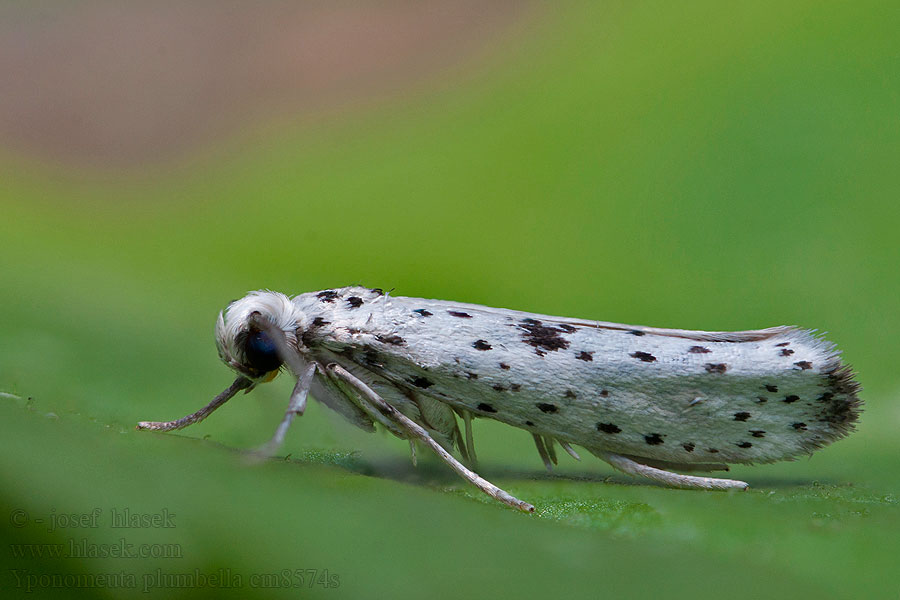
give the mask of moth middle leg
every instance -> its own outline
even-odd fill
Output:
[[[314,362],[307,365],[304,370],[299,376],[290,398],[289,404],[284,416],[272,438],[256,452],[265,456],[272,456],[283,444],[286,433],[294,418],[298,415],[302,415],[305,410],[308,394],[318,365]]]
[[[417,439],[429,447],[446,463],[461,476],[485,493],[493,498],[510,506],[526,512],[534,512],[534,506],[518,499],[486,480],[467,468],[453,457],[450,453],[431,437],[427,431],[384,400],[366,384],[341,366],[335,363],[331,363],[325,368],[331,373],[351,386],[367,401],[385,417],[392,421],[396,426],[404,431],[410,439]]]

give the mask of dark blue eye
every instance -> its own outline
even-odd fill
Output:
[[[245,344],[245,358],[247,365],[257,372],[263,373],[267,373],[280,367],[282,361],[279,356],[276,345],[273,341],[265,332],[259,331],[255,331],[250,333]]]

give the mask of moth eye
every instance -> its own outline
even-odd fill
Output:
[[[245,343],[245,361],[250,368],[261,373],[266,373],[275,370],[281,366],[281,361],[275,344],[271,338],[263,331],[256,331],[249,334]]]

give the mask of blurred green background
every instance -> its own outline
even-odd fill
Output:
[[[376,4],[360,9],[274,3],[261,9],[230,2],[228,19],[215,4],[124,8],[110,4],[3,6],[0,53],[6,100],[0,100],[0,462],[4,567],[0,587],[14,594],[119,597],[196,595],[314,597],[746,597],[897,598],[900,476],[897,435],[900,424],[898,229],[900,222],[900,6],[875,2],[572,2],[545,4]],[[137,420],[177,418],[200,407],[231,381],[215,353],[212,332],[216,312],[248,290],[268,288],[292,294],[357,283],[407,295],[654,326],[723,330],[794,324],[826,330],[858,372],[866,407],[857,433],[807,460],[731,470],[753,488],[746,494],[679,492],[632,479],[589,457],[547,475],[526,433],[481,420],[475,426],[482,475],[538,507],[530,517],[488,501],[430,456],[411,467],[405,442],[355,430],[315,402],[289,433],[285,459],[249,467],[242,453],[269,438],[283,411],[291,385],[286,377],[232,402],[204,423],[173,435],[134,432]],[[70,544],[169,544],[177,558],[72,558]],[[172,528],[111,528],[112,510],[175,514]],[[218,573],[239,587],[223,590],[175,581],[175,574]],[[97,527],[51,527],[54,515],[82,515],[101,509]],[[65,575],[119,575],[104,587],[76,586]],[[63,557],[37,556],[41,544],[64,544]],[[214,38],[202,51],[175,42]],[[313,570],[299,589],[295,570]]]

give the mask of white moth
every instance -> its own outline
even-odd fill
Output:
[[[373,432],[377,423],[410,443],[415,460],[415,440],[429,446],[459,474],[496,499],[530,513],[533,508],[483,479],[451,455],[456,449],[466,464],[476,464],[470,421],[476,417],[494,419],[530,432],[547,467],[556,462],[555,443],[577,458],[573,445],[581,446],[622,471],[682,488],[747,489],[746,482],[688,475],[672,472],[727,470],[727,464],[769,462],[805,455],[852,432],[860,411],[859,386],[832,344],[805,330],[786,326],[742,332],[711,332],[653,328],[557,317],[444,301],[389,296],[377,289],[349,287],[288,297],[279,293],[260,290],[230,304],[217,320],[216,339],[221,359],[240,376],[206,408],[173,422],[140,422],[138,429],[173,430],[200,421],[242,389],[248,391],[286,368],[298,378],[286,415],[265,451],[270,455],[279,447],[294,416],[303,412],[308,393],[361,428]]]

